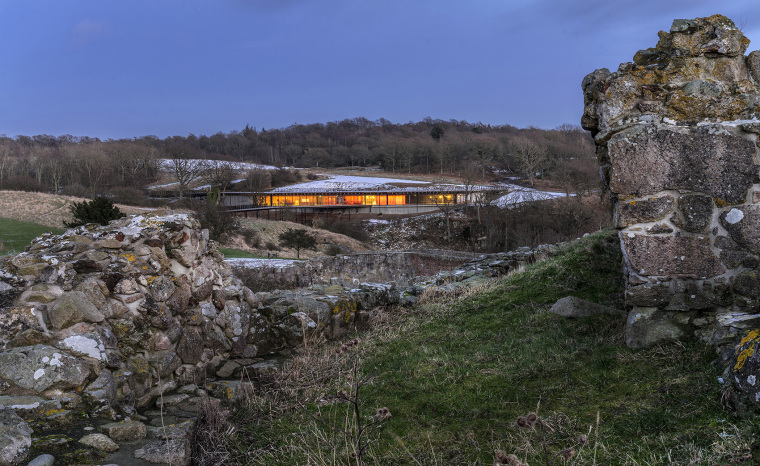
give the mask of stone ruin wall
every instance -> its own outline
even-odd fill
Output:
[[[674,21],[669,32],[660,31],[656,47],[636,52],[632,63],[622,63],[615,73],[602,68],[586,76],[582,82],[585,104],[582,124],[595,138],[601,176],[613,199],[614,217],[624,255],[625,297],[629,312],[626,333],[627,344],[634,349],[662,341],[695,335],[723,349],[726,358],[740,337],[760,324],[760,185],[758,147],[760,131],[760,51],[744,56],[749,41],[730,19],[717,15],[705,18]]]
[[[244,262],[232,262],[233,266],[239,276],[246,276],[246,283],[260,283],[265,289],[289,289],[304,288],[317,284],[331,284],[337,281],[349,285],[365,282],[378,283],[392,283],[398,286],[405,286],[410,284],[415,275],[409,255],[396,253],[377,253],[375,254],[358,254],[315,257],[307,261],[294,261],[276,266],[262,265],[247,267]]]
[[[52,410],[63,420],[84,409],[91,415],[115,419],[134,414],[134,410],[152,406],[157,397],[187,386],[205,387],[211,381],[237,375],[243,369],[257,365],[262,357],[302,343],[306,334],[335,338],[366,322],[372,308],[399,302],[400,296],[391,286],[358,284],[349,293],[338,287],[329,294],[314,292],[254,293],[242,284],[194,218],[181,214],[164,217],[146,215],[115,221],[104,227],[90,225],[73,229],[60,236],[48,234],[35,239],[28,251],[0,261],[0,407],[33,406],[24,416],[34,418]],[[190,393],[189,406],[201,399]]]
[[[432,276],[441,271],[453,270],[466,263],[487,255],[462,255],[453,257],[431,253],[401,252],[373,252],[371,253],[341,254],[334,256],[319,256],[306,261],[290,261],[286,264],[246,266],[245,261],[232,261],[231,263],[237,275],[256,290],[308,288],[313,285],[326,284],[340,284],[351,287],[360,283],[379,283],[392,284],[399,288],[405,288],[424,277]],[[490,255],[497,259],[498,255]]]

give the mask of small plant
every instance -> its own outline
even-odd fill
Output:
[[[325,251],[325,254],[329,256],[335,256],[341,254],[342,250],[339,246],[334,244],[329,244],[331,245],[328,245]]]
[[[76,227],[90,223],[97,223],[101,225],[107,225],[110,221],[126,216],[115,206],[111,200],[105,197],[99,196],[91,201],[74,202],[70,210],[75,219],[71,222],[64,222],[65,226],[69,228]]]
[[[349,457],[359,465],[363,465],[367,450],[379,429],[393,416],[387,407],[377,408],[372,416],[362,416],[362,400],[360,396],[360,390],[372,380],[374,373],[364,376],[360,376],[360,354],[359,350],[360,338],[355,338],[336,350],[337,355],[346,355],[351,363],[350,376],[351,387],[349,391],[338,390],[336,394],[323,397],[322,401],[328,403],[345,403],[349,405],[349,413],[347,413],[345,425],[339,426],[326,421],[318,414],[311,417],[317,421],[341,433],[346,440]]]
[[[547,438],[547,434],[554,433],[556,429],[552,425],[551,421],[547,419],[539,417],[538,412],[540,405],[540,400],[535,412],[531,412],[525,415],[518,416],[516,420],[516,425],[519,430],[528,431],[529,434],[533,434],[537,438],[529,439],[530,444],[540,441],[540,449],[542,453],[544,464],[550,465],[559,460],[562,464],[566,464],[574,459],[580,459],[581,453],[585,447],[589,444],[589,435],[593,427],[589,427],[588,433],[578,435],[569,441],[570,446],[566,446],[557,452],[551,452]],[[508,454],[502,450],[495,451],[494,466],[527,466],[527,462],[523,462],[514,454]],[[597,431],[598,433],[599,414],[597,414]]]

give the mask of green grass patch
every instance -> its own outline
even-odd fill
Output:
[[[242,250],[230,248],[217,248],[223,254],[225,258],[267,258],[266,256],[256,255],[250,253]]]
[[[0,249],[0,255],[11,254],[15,254],[23,252],[24,248],[29,245],[34,238],[46,232],[52,232],[56,234],[61,234],[65,230],[52,228],[34,223],[2,218],[0,218],[0,241],[3,245]]]
[[[629,350],[624,343],[624,319],[610,315],[570,320],[547,312],[556,299],[570,295],[619,306],[623,289],[620,253],[616,233],[607,231],[586,237],[563,248],[552,258],[462,296],[439,296],[410,310],[398,309],[384,314],[358,346],[361,375],[375,374],[360,391],[361,420],[368,424],[377,408],[388,407],[394,416],[371,435],[364,461],[368,464],[492,464],[497,450],[513,453],[525,464],[721,464],[760,455],[756,446],[760,425],[753,418],[739,419],[721,405],[723,389],[719,383],[714,350],[696,341],[678,342],[638,351]],[[355,348],[337,355],[329,343],[320,348],[306,347],[283,373],[261,382],[258,393],[238,411],[239,431],[228,443],[234,463],[257,464],[358,464],[348,438],[356,431],[356,421],[349,404],[323,398],[343,390],[350,395],[356,388],[351,369]],[[536,411],[541,422],[528,429],[519,428],[517,418]],[[569,462],[557,456],[563,449],[573,447],[575,455]],[[578,436],[587,434],[588,444],[579,443]]]

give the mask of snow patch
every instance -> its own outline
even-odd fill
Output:
[[[264,267],[275,268],[282,268],[293,267],[296,262],[301,262],[297,260],[281,259],[267,259],[245,258],[233,258],[224,260],[232,266],[247,268],[260,268]]]

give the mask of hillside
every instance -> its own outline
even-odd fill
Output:
[[[31,221],[35,223],[53,228],[64,228],[64,221],[71,221],[72,217],[69,208],[75,202],[87,201],[88,199],[75,197],[33,192],[0,190],[0,217],[27,222]],[[121,211],[129,215],[147,211],[152,209],[142,208],[117,204]]]
[[[335,245],[347,252],[359,252],[367,250],[366,246],[361,242],[347,236],[318,228],[314,228],[292,222],[257,219],[249,219],[241,218],[240,222],[242,226],[255,232],[255,239],[252,245],[239,235],[225,242],[222,246],[238,249],[262,256],[273,255],[280,257],[296,257],[296,250],[279,248],[279,235],[289,229],[304,229],[316,238],[318,246],[316,250],[301,250],[301,258],[309,258],[324,254],[330,245]]]
[[[625,319],[609,316],[568,319],[547,312],[556,299],[570,295],[619,306],[623,287],[617,238],[611,230],[568,244],[553,258],[476,289],[454,293],[428,293],[413,309],[392,309],[375,316],[373,330],[322,346],[308,345],[281,372],[252,375],[259,387],[256,396],[248,399],[234,418],[235,426],[216,424],[217,432],[236,432],[231,436],[205,438],[216,454],[227,456],[229,464],[356,464],[357,417],[351,402],[339,402],[346,398],[353,400],[360,379],[359,417],[364,426],[383,418],[382,426],[363,431],[361,445],[368,445],[363,460],[368,464],[493,464],[497,451],[516,455],[521,464],[718,464],[743,463],[758,455],[758,427],[753,421],[739,418],[721,404],[731,394],[719,382],[712,349],[694,341],[667,344],[632,352],[624,343]],[[521,429],[516,423],[532,411],[539,420]]]

